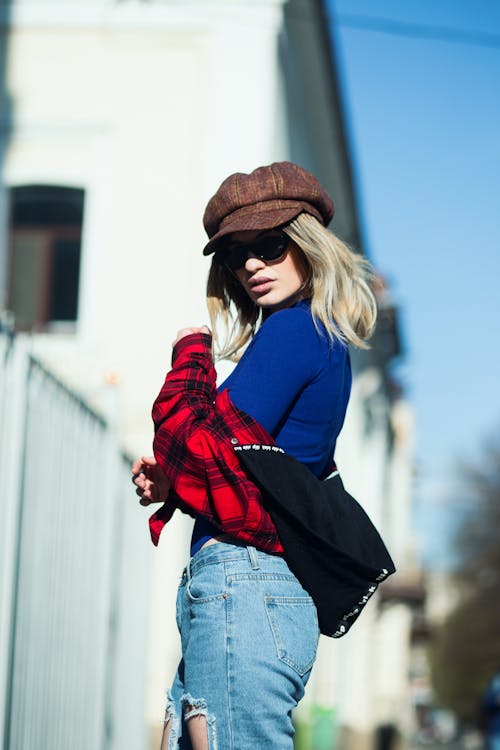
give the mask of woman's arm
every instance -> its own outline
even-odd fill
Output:
[[[136,492],[140,498],[140,504],[146,506],[150,504],[161,502],[165,502],[171,487],[171,483],[158,463],[154,456],[143,456],[134,461],[131,468],[133,477],[132,480],[137,487]],[[174,350],[177,345],[184,338],[193,334],[203,334],[211,338],[211,332],[207,326],[200,327],[190,327],[179,330],[173,343]],[[167,393],[162,389],[162,392],[166,397]]]
[[[155,545],[163,527],[177,507],[189,513],[202,515],[224,531],[246,542],[273,552],[281,552],[282,548],[270,517],[263,507],[260,491],[243,470],[234,449],[237,444],[257,443],[273,445],[274,441],[258,423],[234,407],[226,393],[216,395],[216,377],[211,354],[211,338],[208,334],[196,332],[182,338],[174,347],[171,369],[153,406],[155,433],[153,448],[156,461],[172,485],[166,504],[150,520],[151,533]]]

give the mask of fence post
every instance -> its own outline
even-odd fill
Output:
[[[106,682],[104,694],[105,707],[104,705],[103,749],[107,750],[112,746],[115,727],[114,696],[116,673],[117,643],[117,633],[119,613],[119,590],[122,561],[123,540],[122,536],[123,518],[119,506],[121,482],[120,420],[121,416],[121,393],[116,377],[111,374],[106,379],[107,395],[105,411],[107,425],[105,455],[107,477],[105,494],[111,507],[110,542],[110,551],[108,589],[109,594],[108,627],[108,643],[106,655]]]
[[[11,338],[6,336],[1,336],[1,356],[0,369],[2,376],[0,384],[0,454],[2,458],[2,476],[0,542],[0,737],[5,748],[8,735],[9,726],[12,644],[15,622],[15,605],[17,592],[19,545],[25,436],[27,395],[27,382],[29,362],[28,343],[24,337]]]

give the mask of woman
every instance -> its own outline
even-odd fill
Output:
[[[168,699],[162,749],[184,747],[244,750],[257,747],[289,750],[294,746],[291,712],[302,696],[314,661],[319,633],[317,613],[312,599],[289,569],[273,522],[262,505],[259,490],[240,466],[230,443],[268,442],[301,462],[320,480],[334,473],[334,449],[344,418],[351,386],[351,371],[347,343],[363,348],[375,325],[376,304],[369,286],[368,264],[325,229],[334,214],[333,201],[312,174],[292,163],[281,162],[227,178],[207,205],[203,221],[210,239],[203,254],[214,254],[208,280],[208,304],[215,347],[221,357],[238,359],[237,365],[214,398],[210,357],[211,335],[207,327],[182,329],[174,343],[173,366],[152,411],[156,430],[154,445],[155,459],[144,458],[133,463],[134,480],[143,505],[165,499],[168,489],[172,488],[164,510],[153,517],[152,530],[155,538],[176,507],[196,514],[190,561],[182,577],[177,603],[177,618],[184,655]]]

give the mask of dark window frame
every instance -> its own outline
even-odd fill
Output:
[[[81,243],[85,194],[83,190],[61,186],[27,185],[10,189],[10,214],[7,261],[7,306],[14,314],[15,329],[20,331],[53,332],[60,330],[71,333],[77,327],[80,292],[81,264]],[[61,241],[78,243],[77,266],[73,273],[74,295],[70,307],[74,307],[74,318],[71,310],[69,318],[58,319],[51,316],[52,310],[58,305],[52,296],[56,280],[55,261],[57,246]],[[31,316],[28,304],[28,312],[23,321],[22,312],[23,296],[16,296],[20,281],[16,274],[21,273],[20,267],[16,267],[16,248],[17,242],[30,239],[34,240],[37,262],[33,271],[36,290],[33,295],[33,308]],[[60,224],[54,221],[59,206],[61,215],[67,213],[69,203],[73,204],[72,211],[75,217],[68,219],[65,215]],[[29,200],[33,203],[35,209],[30,217]],[[23,199],[28,205],[28,211],[22,204]],[[50,211],[43,211],[48,203]],[[37,190],[40,197],[37,202]],[[36,249],[36,240],[40,245]]]

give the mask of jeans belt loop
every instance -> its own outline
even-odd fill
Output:
[[[260,567],[257,556],[257,551],[255,547],[253,546],[247,546],[247,549],[249,557],[250,562],[253,570],[258,570]]]

